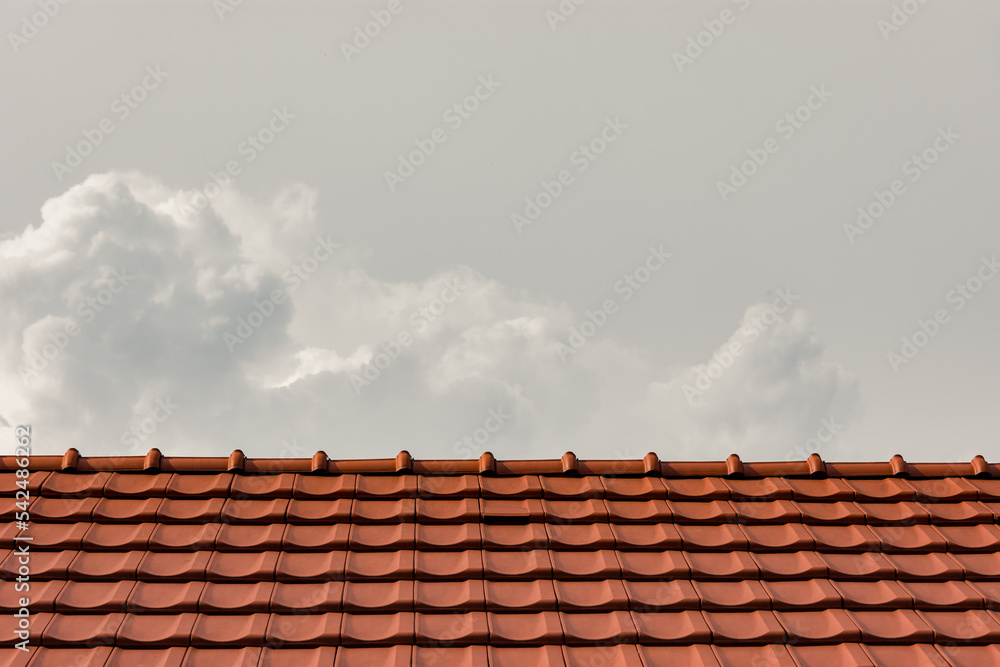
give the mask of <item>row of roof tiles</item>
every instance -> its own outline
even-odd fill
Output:
[[[301,525],[273,523],[263,525],[138,523],[134,524],[109,524],[83,522],[67,524],[32,524],[30,530],[19,535],[29,537],[37,549],[82,549],[88,551],[191,551],[196,550],[241,551],[313,551],[346,550],[358,552],[378,552],[408,550],[422,553],[444,551],[549,549],[553,551],[615,549],[622,551],[675,550],[698,551],[748,550],[752,552],[817,550],[823,552],[934,552],[975,553],[1000,551],[1000,528],[993,524],[963,525],[815,525],[793,524],[761,525],[721,524],[716,525],[636,524],[553,524],[493,525],[472,523],[448,525],[401,524],[385,525]],[[13,549],[18,538],[17,524],[7,524],[0,532],[0,549]]]
[[[510,551],[418,552],[411,551],[367,552],[330,551],[319,553],[285,552],[221,552],[199,551],[181,553],[136,551],[122,552],[55,551],[30,553],[32,581],[69,578],[108,581],[131,579],[146,581],[262,581],[321,582],[334,580],[391,581],[406,579],[433,580],[493,579],[505,581],[547,578],[564,579],[596,579],[621,578],[634,581],[675,579],[716,580],[764,579],[769,580],[825,578],[837,579],[929,581],[1000,579],[1000,553],[824,553],[809,551],[782,553],[652,551],[628,552],[609,550],[560,552],[543,550]],[[1,552],[0,572],[7,578],[17,575],[19,564],[17,553]]]
[[[289,646],[316,647],[334,645],[362,646],[413,643],[426,646],[482,644],[501,645],[590,645],[606,643],[675,644],[768,644],[786,642],[796,644],[958,642],[974,644],[1000,643],[1000,622],[996,613],[986,610],[948,611],[897,610],[887,611],[856,611],[834,609],[804,612],[760,610],[736,612],[715,612],[691,610],[652,613],[617,610],[594,613],[555,612],[509,613],[474,612],[433,614],[406,612],[363,614],[332,612],[305,615],[256,613],[234,615],[189,613],[163,615],[119,613],[68,615],[43,612],[33,615],[32,626],[37,645],[55,647],[88,643],[127,647],[160,646]],[[12,637],[16,618],[3,621]]]
[[[423,496],[463,498],[577,498],[707,500],[747,499],[856,500],[867,502],[890,502],[916,500],[956,502],[970,500],[1000,501],[1000,479],[954,477],[938,479],[884,477],[875,479],[805,478],[768,477],[752,479],[711,477],[691,478],[540,475],[532,474],[497,477],[471,475],[437,476],[408,474],[392,475],[355,474],[317,475],[294,473],[256,474],[134,473],[112,472],[73,473],[38,471],[29,474],[29,490],[53,497],[70,496],[141,497],[325,498],[403,498]],[[0,495],[13,496],[19,488],[13,471],[0,474]]]
[[[592,647],[551,645],[534,647],[484,646],[449,646],[325,647],[308,649],[255,647],[224,649],[192,648],[135,649],[101,646],[90,648],[32,648],[28,655],[12,649],[0,650],[0,667],[64,667],[68,665],[91,665],[95,667],[220,667],[284,667],[291,664],[301,667],[479,667],[486,665],[493,667],[659,667],[663,665],[685,665],[690,667],[826,667],[833,665],[872,667],[876,665],[910,665],[916,667],[1000,667],[1000,647],[993,645],[864,645],[856,643],[843,643],[833,646],[820,646],[775,644],[758,646],[715,646],[700,644],[685,646],[616,645]]]
[[[326,523],[385,524],[411,523],[434,524],[541,522],[561,524],[607,522],[619,524],[634,523],[722,524],[726,523],[769,524],[806,523],[813,524],[870,524],[874,525],[942,523],[953,524],[993,523],[1000,519],[1000,502],[974,502],[922,503],[909,501],[872,503],[848,501],[810,502],[787,500],[742,501],[729,500],[679,501],[657,499],[645,500],[454,499],[336,500],[275,499],[241,500],[230,498],[110,498],[64,496],[29,499],[26,509],[35,522],[72,522],[91,521],[102,523],[171,522],[213,522],[263,524],[278,522],[294,524]],[[24,501],[9,497],[0,499],[0,521],[13,521],[17,512],[25,510]]]
[[[426,612],[489,611],[493,612],[593,610],[701,610],[714,611],[765,609],[801,611],[808,608],[863,610],[911,609],[940,610],[981,609],[1000,610],[1000,581],[843,581],[824,579],[793,581],[629,581],[613,580],[575,581],[542,579],[512,582],[483,580],[441,581],[330,581],[319,583],[258,582],[254,583],[225,583],[194,581],[172,583],[123,581],[93,582],[71,581],[40,581],[32,584],[31,608],[35,612],[82,613],[128,612],[154,614],[197,612],[212,614],[262,612],[291,613],[415,611]],[[19,593],[6,586],[0,593],[0,608],[5,612],[17,610]]]
[[[990,464],[980,455],[965,463],[908,463],[898,453],[887,462],[862,462],[844,463],[826,462],[815,452],[804,461],[749,463],[732,453],[725,461],[697,462],[664,462],[652,451],[640,460],[581,460],[570,451],[559,459],[498,461],[491,452],[484,452],[478,460],[416,460],[404,449],[393,459],[332,460],[324,451],[317,451],[310,459],[249,459],[238,448],[227,457],[166,457],[157,449],[152,449],[144,456],[108,457],[84,457],[73,447],[62,456],[34,455],[29,466],[33,470],[53,470],[91,472],[116,470],[154,472],[216,472],[340,474],[344,473],[456,475],[460,474],[503,475],[539,474],[544,475],[653,475],[671,477],[755,477],[782,476],[884,477],[1000,477],[1000,465]],[[15,470],[22,467],[18,456],[0,456],[0,470]]]

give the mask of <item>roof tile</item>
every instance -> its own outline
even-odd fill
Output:
[[[961,645],[945,645],[936,647],[942,657],[938,663],[929,662],[928,664],[955,667],[1000,667],[1000,646],[996,645],[982,646]]]
[[[402,550],[387,552],[367,552],[347,551],[346,565],[344,566],[345,578],[353,580],[369,580],[384,579],[395,580],[405,578],[412,578],[414,574],[414,550]],[[304,556],[313,554],[301,554]]]
[[[410,522],[414,521],[416,509],[416,501],[412,498],[389,500],[355,500],[352,506],[351,515],[351,521],[358,524],[368,523],[383,524],[387,523]]]
[[[163,499],[155,497],[147,498],[102,498],[93,509],[92,521],[103,523],[151,522],[156,520],[157,510]]]
[[[215,552],[206,568],[205,576],[208,580],[221,581],[240,579],[246,581],[258,581],[274,579],[276,566],[280,552],[274,551],[264,552]]]
[[[149,540],[157,524],[151,523],[131,523],[129,524],[92,524],[81,541],[81,547],[88,551],[115,551],[146,550],[149,545]]]
[[[386,612],[393,611],[412,611],[414,607],[414,582],[410,580],[371,582],[363,581],[348,581],[344,586],[342,607],[344,611],[355,613],[382,610]]]
[[[492,645],[488,648],[489,667],[524,667],[528,665],[540,667],[564,667],[566,663],[560,646],[556,645],[529,647],[496,646]]]
[[[126,552],[79,552],[70,566],[67,574],[71,578],[85,578],[105,580],[135,579],[137,570],[141,561],[148,552],[135,550]]]
[[[614,524],[610,526],[614,543],[607,546],[616,546],[623,550],[651,550],[680,549],[682,545],[681,535],[673,524],[663,523],[664,524],[642,525]],[[599,526],[604,524],[593,524]]]
[[[216,538],[216,549],[223,551],[258,551],[277,550],[281,549],[283,542],[283,535],[287,526],[281,522],[264,525],[245,525],[223,524]]]
[[[793,505],[800,512],[803,522],[809,524],[835,524],[840,525],[859,524],[865,522],[865,515],[856,503],[847,501],[823,502],[803,502],[793,501]]]
[[[969,579],[979,579],[1000,578],[1000,553],[981,554],[975,553],[956,553],[952,557],[964,571],[965,577]]]
[[[116,647],[111,652],[104,667],[132,667],[138,665],[145,667],[181,667],[187,648],[179,646],[150,649],[141,649]],[[81,663],[70,663],[65,664],[83,664]]]
[[[695,609],[700,608],[701,600],[692,583],[685,580],[675,579],[667,581],[625,581],[624,585],[631,610],[639,612],[651,612],[664,608],[676,610]]]
[[[254,498],[262,498],[271,499],[292,497],[294,484],[296,475],[289,473],[282,473],[278,474],[244,475],[236,475],[230,488],[231,498],[240,500]]]
[[[415,618],[415,628],[417,640],[420,644],[441,645],[447,646],[451,644],[479,644],[488,642],[489,636],[487,613],[483,611],[472,611],[462,613],[434,614],[416,613]]]
[[[846,611],[839,609],[826,609],[819,611],[806,611],[802,612],[788,611],[777,611],[776,615],[779,621],[786,631],[789,643],[837,643],[849,641],[859,641],[861,637],[861,632],[848,615]]]
[[[415,528],[415,545],[417,549],[434,550],[460,550],[472,548],[482,548],[482,542],[481,523],[471,523],[433,525],[417,524]],[[504,526],[491,526],[491,528],[500,528]]]
[[[565,499],[603,498],[605,494],[605,488],[598,477],[590,475],[578,477],[539,476],[539,480],[542,487],[544,497],[552,500]]]
[[[608,612],[582,613],[559,613],[559,618],[562,625],[565,644],[569,645],[606,644],[632,643],[636,641],[637,631],[628,611],[610,611]]]
[[[355,494],[358,499],[401,499],[406,498],[411,499],[417,496],[416,476],[410,475],[379,476],[362,474],[357,476]]]
[[[790,489],[794,500],[817,502],[828,502],[854,499],[854,490],[846,484],[844,480],[834,478],[810,479],[784,478],[784,482]]]
[[[889,611],[847,611],[851,618],[861,631],[863,641],[878,643],[901,643],[912,644],[918,642],[925,642],[933,640],[933,631],[918,615],[916,611],[904,609]]]
[[[342,623],[342,614],[335,612],[300,614],[272,614],[267,624],[265,641],[269,644],[283,647],[287,645],[293,646],[332,647],[339,643]],[[291,662],[296,656],[281,653],[285,665],[298,664]],[[319,658],[318,654],[310,654],[309,657]],[[327,657],[332,659],[333,655],[328,652]]]
[[[720,478],[710,477],[702,478],[666,478],[662,480],[668,492],[667,497],[672,500],[688,500],[703,501],[725,499],[730,498],[730,490]]]
[[[485,609],[485,596],[484,581],[477,579],[462,581],[414,581],[413,597],[415,611],[446,611],[456,609],[476,611]],[[505,582],[504,586],[521,582]]]
[[[637,523],[644,524],[661,522],[670,520],[672,515],[666,501],[661,499],[652,499],[648,500],[606,500],[605,504],[608,509],[610,521],[617,524],[628,523]]]
[[[459,580],[478,579],[483,577],[483,564],[482,551],[477,549],[457,552],[441,552],[419,551],[415,552],[415,570],[421,573],[422,578],[441,580]]]
[[[760,569],[761,577],[770,580],[793,579],[808,579],[828,575],[828,566],[820,554],[814,551],[783,552],[767,552],[753,553],[752,557]]]
[[[90,648],[57,648],[39,647],[28,664],[31,667],[65,667],[69,665],[104,665],[112,651],[111,646],[97,646]],[[16,665],[22,665],[25,663],[12,663]]]
[[[479,502],[477,498],[460,498],[444,500],[437,499],[433,500],[417,499],[416,504],[416,510],[417,520],[422,523],[463,523],[478,522],[480,517],[479,510]]]
[[[616,544],[615,535],[612,531],[612,526],[606,523],[595,523],[591,524],[544,524],[549,538],[549,543],[553,549],[591,549],[614,548]],[[673,546],[679,546],[679,540]]]
[[[614,550],[593,550],[589,551],[549,551],[554,573],[561,577],[595,578],[604,579],[610,577],[621,578],[621,567]]]
[[[817,550],[824,551],[853,551],[876,550],[881,546],[881,542],[870,527],[861,525],[808,525],[807,529],[815,541]]]
[[[285,498],[277,498],[269,500],[243,500],[230,498],[226,500],[221,512],[220,517],[223,522],[235,524],[269,524],[277,522],[284,522],[289,500]]]
[[[181,613],[179,614],[127,614],[117,633],[117,645],[125,647],[148,647],[153,645],[166,646],[189,646],[191,635],[197,616],[195,613]]]
[[[9,615],[7,610],[15,610],[21,608],[20,599],[25,596],[25,592],[30,592],[30,613],[35,614],[42,612],[52,612],[55,608],[55,601],[63,589],[69,582],[59,580],[43,581],[32,580],[29,584],[29,591],[19,591],[17,585],[10,585],[5,580],[4,585],[0,586],[0,609],[4,610],[4,616]],[[13,632],[6,634],[8,638],[13,637]]]
[[[533,613],[488,613],[488,620],[492,643],[496,645],[527,645],[562,644],[564,637],[558,613],[553,611],[544,611]]]
[[[1000,638],[1000,625],[997,621],[995,616],[984,610],[971,610],[967,611],[917,611],[918,616],[933,630],[934,641],[944,644],[951,642],[990,643],[996,643]]]
[[[199,499],[195,498],[178,499],[167,497],[161,502],[157,509],[156,520],[162,523],[199,523],[218,522],[226,499],[216,497]]]
[[[734,500],[748,500],[755,501],[787,499],[792,497],[792,489],[780,478],[767,477],[758,479],[722,479],[723,483],[730,488],[730,497]]]
[[[355,524],[351,525],[348,549],[356,551],[374,551],[412,549],[415,544],[415,523],[401,523],[392,525],[373,525]]]
[[[601,477],[600,480],[605,489],[605,497],[610,500],[632,500],[647,501],[667,498],[667,490],[661,479],[653,477],[631,478]]]
[[[649,646],[639,645],[637,649],[645,665],[683,665],[691,667],[719,667],[720,663],[710,645],[704,644],[697,644],[688,646]]]
[[[335,667],[411,667],[411,656],[414,651],[414,647],[408,646],[386,646],[382,647],[341,647],[337,649]]]
[[[293,482],[292,497],[301,499],[328,500],[346,498],[353,498],[355,494],[356,475],[350,474],[327,476],[317,476],[297,474]]]
[[[216,538],[220,530],[220,523],[204,523],[196,525],[168,524],[156,524],[149,540],[149,550],[154,551],[198,551],[214,548]]]
[[[387,645],[412,644],[414,640],[415,620],[413,612],[398,612],[390,614],[356,614],[344,613],[341,629],[341,640],[344,645]]]
[[[557,580],[553,582],[559,610],[587,610],[592,611],[615,610],[625,610],[629,608],[629,599],[622,581],[615,579],[608,579],[597,581],[569,581]]]
[[[876,665],[918,665],[922,667],[949,667],[947,663],[934,647],[926,644],[913,644],[909,645],[865,645],[864,649]]]
[[[815,541],[811,533],[801,524],[791,523],[776,525],[745,525],[741,527],[743,532],[754,551],[790,551],[811,550],[815,548]]]
[[[912,599],[908,591],[895,581],[889,580],[879,581],[837,581],[832,584],[843,599],[843,607],[850,609],[891,609],[912,606]]]
[[[350,522],[353,499],[338,499],[330,501],[322,500],[291,499],[287,507],[287,520],[289,524],[336,523]]]
[[[668,506],[675,521],[679,523],[704,524],[713,524],[730,523],[736,521],[736,514],[734,508],[728,501],[716,500],[710,500],[701,502],[681,501],[668,500]]]
[[[548,536],[543,523],[529,523],[521,525],[504,525],[482,524],[483,549],[534,548],[548,548]]]
[[[718,552],[685,552],[685,557],[690,565],[691,571],[707,578],[726,579],[735,579],[758,578],[760,574],[758,567],[748,552]]]
[[[644,667],[643,663],[635,646],[628,645],[598,646],[563,646],[563,653],[567,667],[592,667],[599,665],[606,667]]]
[[[229,667],[255,667],[258,663],[262,649],[258,647],[215,649],[193,647],[186,650],[182,667],[218,667],[223,664]]]
[[[795,610],[837,608],[842,607],[842,597],[831,581],[824,579],[811,579],[802,581],[765,581],[761,583],[771,600],[771,608]]]
[[[790,645],[788,649],[799,667],[828,667],[832,664],[848,667],[876,667],[859,643],[844,643],[832,646],[818,646]]]
[[[924,580],[935,579],[940,580],[962,578],[962,568],[949,554],[937,553],[920,554],[916,553],[900,553],[898,554],[885,554],[885,558],[892,564],[896,571],[896,578],[902,580]]]
[[[132,612],[154,613],[159,612],[197,612],[199,599],[206,583],[199,581],[188,581],[168,583],[138,581],[135,585],[127,599],[127,611]]]
[[[789,653],[787,647],[782,645],[767,645],[763,646],[715,646],[714,649],[722,667],[757,667],[764,665],[771,667],[798,667]]]
[[[797,505],[792,501],[784,499],[774,500],[759,499],[759,500],[748,499],[739,501],[735,500],[730,502],[735,511],[738,523],[747,524],[769,524],[793,522],[801,522],[801,513]]]
[[[304,525],[286,524],[282,536],[282,549],[286,551],[322,551],[347,549],[351,525],[343,522],[331,525]]]
[[[712,632],[712,641],[717,644],[734,643],[745,645],[750,644],[765,644],[785,641],[785,632],[772,611],[752,611],[735,613],[725,612],[704,612],[705,619]]]
[[[207,582],[198,603],[199,611],[213,613],[268,612],[274,584],[271,580],[254,583],[228,583]]]
[[[343,579],[345,575],[345,565],[348,552],[344,551],[328,551],[315,553],[282,552],[279,557],[275,569],[276,581],[293,582],[316,582]]]
[[[556,598],[552,580],[546,579],[535,579],[528,581],[496,581],[488,580],[484,581],[486,606],[488,611],[548,611],[556,609]]]
[[[693,585],[701,600],[703,609],[729,610],[734,609],[766,609],[771,607],[771,600],[760,582],[749,580],[732,582],[722,581],[694,581]]]
[[[552,568],[548,550],[538,549],[514,552],[498,551],[483,551],[483,567],[495,577],[505,578],[534,579],[551,576]]]
[[[639,643],[645,645],[708,643],[711,638],[711,631],[704,617],[701,612],[692,610],[685,610],[673,612],[631,612]]]
[[[895,578],[895,569],[881,553],[865,552],[863,553],[824,553],[820,555],[828,566],[830,579],[851,579],[880,580],[888,578]]]
[[[275,583],[270,600],[270,612],[305,613],[314,613],[341,610],[345,581],[326,581],[313,583],[293,583],[279,582]]]
[[[94,509],[102,499],[95,497],[69,497],[35,497],[29,508],[30,515],[35,522],[43,521],[60,522],[91,522]],[[13,500],[11,498],[10,511],[13,512]],[[8,520],[14,519],[12,515],[4,517]]]
[[[195,475],[174,473],[167,484],[165,494],[169,498],[225,498],[228,494],[233,478],[232,473],[224,473],[212,475]]]
[[[95,613],[126,612],[126,601],[136,582],[127,580],[109,582],[90,582],[68,581],[56,597],[54,607],[57,612],[64,613]],[[33,594],[31,597],[33,609],[38,609],[35,605],[38,584],[33,583],[31,590]]]
[[[903,480],[889,477],[875,479],[851,479],[843,480],[855,491],[855,499],[862,502],[895,502],[914,499],[916,495],[915,489]]]
[[[92,474],[83,474],[52,472],[44,479],[39,490],[42,496],[46,496],[54,498],[67,497],[81,498],[101,495],[105,485],[111,477],[111,472],[100,472]]]
[[[191,643],[195,646],[257,646],[263,644],[270,614],[262,613],[231,615],[199,614],[191,631]]]
[[[86,644],[92,646],[99,644],[110,645],[115,641],[116,634],[126,615],[122,613],[68,615],[56,613],[52,615],[41,631],[36,625],[33,629],[36,636],[40,635],[42,643],[46,646],[54,647],[71,645],[75,644],[80,645]]]
[[[290,664],[299,667],[329,667],[334,664],[337,650],[335,646],[325,646],[313,648],[289,648],[282,646],[278,648],[269,648],[265,647],[261,653],[257,667],[285,667]]]
[[[543,490],[537,475],[523,475],[510,477],[484,477],[480,478],[482,498],[513,498],[517,499],[530,498],[542,498]]]
[[[417,478],[418,494],[422,497],[447,498],[476,498],[480,496],[480,483],[478,475],[465,475],[431,476],[422,475]]]

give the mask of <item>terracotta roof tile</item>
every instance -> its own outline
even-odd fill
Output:
[[[342,623],[342,613],[328,612],[326,613],[300,614],[272,614],[267,624],[265,641],[269,644],[279,646],[310,646],[314,647],[335,646],[339,643]],[[286,660],[294,659],[295,655],[285,656]],[[298,667],[296,663],[287,662],[284,664],[294,664]],[[310,654],[314,659],[319,656]]]
[[[329,476],[316,476],[297,474],[293,483],[292,494],[293,498],[320,500],[328,500],[346,498],[351,498],[355,495],[356,475],[352,474]]]
[[[389,614],[356,614],[344,613],[341,629],[341,642],[345,645],[387,645],[410,644],[414,643],[415,621],[414,612],[398,612]]]
[[[676,579],[667,581],[623,581],[625,587],[630,609],[639,612],[650,612],[665,609],[681,610],[690,609],[698,609],[701,604],[701,600],[691,581]]]
[[[191,641],[191,635],[198,615],[194,613],[182,613],[178,614],[127,614],[118,631],[116,642],[119,646],[128,647],[140,647],[153,645],[168,646],[188,646]]]
[[[616,578],[596,581],[558,580],[553,582],[558,608],[563,611],[572,610],[594,611],[603,610],[625,610],[629,608],[629,598],[622,582]]]
[[[270,612],[303,613],[338,611],[342,610],[342,601],[345,585],[344,581],[329,581],[313,583],[288,583],[279,581],[275,583],[270,600]]]
[[[447,611],[457,609],[475,611],[486,609],[484,581],[476,579],[461,581],[414,581],[413,598],[415,611]]]
[[[529,647],[490,646],[488,650],[489,667],[524,667],[528,665],[543,667],[565,667],[565,660],[560,646],[556,645]]]
[[[43,630],[35,629],[36,636],[40,634],[42,643],[46,646],[55,647],[59,646],[88,644],[92,647],[96,644],[111,645],[114,641],[119,628],[127,615],[122,613],[67,615],[57,613],[52,615],[45,625]]]
[[[187,647],[175,646],[158,649],[141,649],[116,647],[111,652],[104,667],[132,667],[139,664],[145,667],[179,667],[183,664]]]
[[[319,582],[339,579],[343,579],[345,575],[345,567],[348,551],[332,551],[302,553],[294,552],[282,552],[278,558],[275,568],[275,577],[277,581],[288,582]]]
[[[712,632],[701,612],[692,610],[680,611],[640,612],[630,612],[637,632],[639,643],[645,645],[707,643],[711,642]]]
[[[948,663],[934,647],[926,644],[912,644],[908,645],[864,645],[865,650],[876,665],[918,665],[922,667],[948,667]]]
[[[491,641],[494,645],[527,645],[562,644],[564,637],[558,613],[553,611],[543,611],[534,613],[488,613],[488,619]]]
[[[343,610],[351,613],[383,611],[412,611],[414,607],[414,582],[410,580],[373,582],[361,581],[349,581],[344,585],[342,606]]]
[[[148,551],[139,564],[136,577],[145,581],[195,581],[205,578],[205,570],[213,556],[211,551],[197,551],[186,553],[161,553],[154,551]]]
[[[418,643],[430,645],[469,644],[481,644],[488,643],[490,636],[486,612],[480,611],[442,614],[416,613],[415,618],[415,629]]]
[[[828,667],[832,664],[847,667],[876,667],[873,662],[860,644],[852,643],[844,643],[830,646],[789,645],[788,649],[799,667]]]
[[[58,613],[95,613],[126,612],[126,601],[135,585],[134,581],[126,581],[94,582],[68,581],[55,598],[54,608]],[[38,609],[35,605],[38,584],[33,584],[31,598],[33,608]]]
[[[170,583],[150,582],[138,581],[132,589],[127,600],[127,611],[132,612],[152,613],[163,612],[198,612],[198,602],[204,589],[205,583],[198,581],[187,581]]]
[[[296,667],[329,667],[334,664],[337,650],[335,646],[323,646],[315,648],[289,648],[282,646],[278,648],[264,648],[261,653],[257,667],[285,667],[292,664]]]
[[[417,549],[428,550],[462,550],[472,548],[482,548],[483,542],[481,525],[477,522],[472,523],[433,525],[417,524],[415,528],[415,545]],[[528,526],[490,526],[490,528],[525,528]],[[494,543],[489,546],[498,546]]]
[[[149,550],[154,551],[199,551],[213,548],[221,526],[217,523],[205,523],[196,525],[162,524],[156,524],[149,538]]]
[[[600,477],[605,489],[605,497],[610,500],[631,500],[646,501],[667,499],[667,490],[662,480],[654,477],[630,478]]]
[[[536,579],[528,581],[485,581],[485,598],[487,610],[500,612],[525,610],[532,611],[550,611],[556,609],[556,598],[552,580],[546,579]]]
[[[981,458],[965,464],[873,463],[788,462],[662,462],[653,453],[640,461],[581,461],[571,453],[552,461],[417,461],[405,452],[390,460],[332,461],[322,451],[309,460],[247,459],[238,450],[231,457],[188,459],[150,455],[104,460],[73,453],[32,458],[31,530],[19,532],[11,520],[0,528],[0,571],[11,580],[23,566],[14,550],[29,536],[33,650],[0,652],[0,665],[15,664],[285,665],[612,665],[649,667],[661,664],[710,665],[1000,665],[1000,467]],[[12,520],[16,510],[13,459],[0,456],[0,512]],[[11,636],[20,593],[6,585],[0,597]]]
[[[706,644],[685,646],[649,646],[641,645],[637,647],[644,664],[648,666],[657,665],[685,665],[691,667],[719,667],[720,664],[711,646]]]

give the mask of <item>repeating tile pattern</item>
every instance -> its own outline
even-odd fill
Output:
[[[154,468],[70,456],[44,461],[30,478],[31,560],[31,651],[0,649],[0,667],[19,665],[297,665],[604,665],[648,667],[662,665],[885,665],[1000,666],[1000,480],[985,462],[950,468],[931,464],[751,464],[666,464],[649,458],[623,466],[579,461],[569,453],[558,462],[413,462],[405,452],[390,462],[273,461],[258,466],[236,454],[228,459],[164,459]],[[11,637],[21,594],[9,582],[18,575],[14,520],[17,485],[11,463],[0,457],[0,569],[5,580],[0,595],[6,637]]]

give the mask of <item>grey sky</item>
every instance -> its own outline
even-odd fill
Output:
[[[400,11],[348,62],[341,47],[390,3],[243,2],[221,16],[212,3],[72,1],[16,46],[40,4],[10,1],[3,12],[0,196],[7,209],[0,230],[0,301],[6,317],[0,340],[0,437],[11,441],[15,424],[32,422],[38,451],[199,453],[305,456],[320,448],[337,457],[390,455],[405,447],[417,458],[472,456],[487,448],[502,458],[557,456],[570,448],[583,457],[719,458],[735,450],[747,459],[802,458],[828,419],[841,426],[819,453],[831,459],[995,459],[1000,280],[986,280],[971,300],[954,289],[988,275],[1000,245],[996,208],[1000,7],[994,3],[812,2],[586,2],[552,28],[557,2],[400,0]],[[276,288],[287,298],[244,343],[225,338]],[[19,371],[68,323],[80,330],[34,377]],[[733,342],[744,350],[700,394],[684,390]],[[614,310],[573,355],[558,349],[610,298]],[[91,322],[78,305],[115,285],[111,268],[134,275]],[[435,151],[391,192],[385,174],[429,141]],[[204,211],[193,196],[231,161],[240,171]],[[52,167],[87,136],[102,141],[61,181]],[[649,262],[650,246],[670,255],[638,290],[615,286]],[[559,195],[527,226],[511,221],[547,189]],[[879,198],[892,204],[866,229],[844,229]],[[935,331],[904,365],[888,358],[922,330]],[[369,365],[400,334],[411,339],[382,370]],[[745,183],[723,197],[718,186],[752,156]],[[603,133],[606,149],[592,161],[580,151]],[[260,151],[244,141],[267,128],[275,138]],[[167,397],[179,407],[158,422],[149,417]],[[700,34],[704,47],[679,68],[678,58]],[[780,292],[794,298],[784,313],[766,313]],[[459,285],[454,303],[437,302],[448,279]],[[292,278],[306,256],[317,262],[306,280]],[[927,150],[933,165],[912,162]]]

